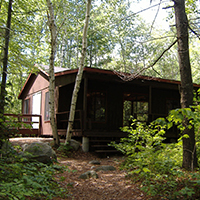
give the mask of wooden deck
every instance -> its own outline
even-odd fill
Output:
[[[41,131],[42,127],[41,120],[41,115],[29,114],[4,114],[6,127],[8,127],[8,130],[12,130],[16,133],[22,136],[41,136]]]

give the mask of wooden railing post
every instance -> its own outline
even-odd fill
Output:
[[[17,119],[17,121],[15,120],[11,121],[14,123],[18,123],[20,125],[16,127],[10,127],[11,130],[15,130],[17,129],[19,134],[26,135],[26,134],[30,135],[35,134],[33,135],[41,136],[42,130],[42,120],[41,115],[25,114],[4,114],[4,116],[7,116],[12,117],[16,119]],[[32,121],[32,117],[38,117],[40,121],[35,123],[39,123],[39,124],[38,128],[32,129],[34,128],[28,129],[30,128],[26,128],[26,126],[22,126],[21,122],[25,123],[26,124],[30,124],[31,126]],[[28,120],[23,120],[21,119],[25,118]]]
[[[42,118],[40,114],[39,119],[39,123],[38,136],[41,136],[42,122],[41,124]]]

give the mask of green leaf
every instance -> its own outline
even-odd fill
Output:
[[[149,168],[144,167],[143,170],[145,173],[150,173],[152,171],[148,169]]]
[[[188,139],[189,137],[189,135],[187,134],[185,134],[181,137],[184,138]]]
[[[139,174],[141,171],[141,169],[137,169],[131,172],[134,173]]]

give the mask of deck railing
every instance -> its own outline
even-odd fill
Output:
[[[66,133],[67,128],[69,119],[69,115],[70,111],[65,111],[63,112],[58,112],[56,115],[57,119],[57,123],[58,133],[61,135],[65,135]],[[81,136],[83,132],[83,111],[81,110],[77,110],[75,111],[75,115],[73,127],[72,133],[73,131],[73,136]]]
[[[42,126],[41,119],[41,115],[31,114],[6,114],[8,113],[4,114],[5,118],[6,118],[5,121],[6,127],[10,130],[12,130],[15,131],[17,134],[26,135],[32,136],[30,135],[40,136],[41,134]]]

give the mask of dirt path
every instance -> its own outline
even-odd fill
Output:
[[[115,156],[104,158],[99,158],[98,156],[91,153],[85,153],[80,150],[80,151],[72,153],[69,157],[63,157],[58,154],[58,161],[60,165],[69,166],[67,167],[71,172],[66,171],[61,174],[57,174],[56,177],[57,181],[63,186],[68,188],[69,193],[69,197],[64,199],[75,200],[146,200],[148,199],[145,195],[140,189],[140,186],[132,183],[131,180],[126,178],[126,172],[120,170],[120,163],[124,159],[120,156]],[[94,169],[99,166],[88,163],[93,160],[97,160],[101,162],[100,166],[105,165],[110,165],[115,167],[117,169],[114,171],[97,171],[98,178],[82,179],[79,178],[80,175],[92,169]],[[50,142],[52,139],[29,139],[25,138],[23,139],[12,139],[11,142],[20,145],[24,143],[29,143],[37,141],[46,141]],[[54,200],[60,200],[64,198],[54,198]]]
[[[61,185],[65,186],[69,183],[68,189],[70,197],[66,199],[73,200],[71,199],[78,200],[144,200],[148,199],[143,192],[139,189],[140,186],[132,183],[131,180],[126,178],[126,172],[119,169],[120,168],[119,164],[123,159],[122,157],[116,156],[104,158],[100,158],[92,154],[88,153],[79,152],[73,155],[73,159],[72,157],[68,158],[58,158],[58,162],[62,165],[68,166],[68,169],[75,172],[65,172],[62,174],[57,175],[57,180],[61,179],[59,178],[65,179],[63,182],[59,181]],[[79,176],[83,173],[95,168],[99,166],[88,163],[92,160],[97,160],[101,162],[101,165],[110,165],[115,167],[117,169],[114,171],[97,171],[98,177],[97,179],[93,178],[87,179],[80,179]],[[56,198],[56,200],[61,200],[61,198]]]

